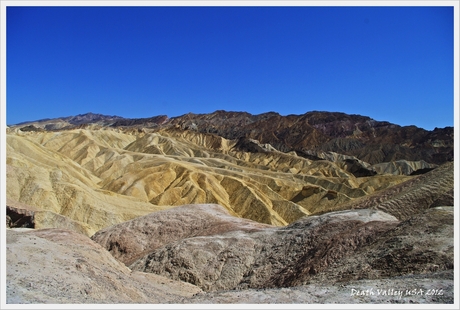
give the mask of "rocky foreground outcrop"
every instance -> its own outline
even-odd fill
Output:
[[[411,274],[428,273],[453,269],[453,207],[429,209],[429,210],[402,222],[384,212],[365,209],[327,213],[323,215],[307,217],[283,228],[269,227],[249,228],[247,222],[232,221],[231,225],[195,224],[185,222],[175,232],[167,228],[169,243],[158,244],[164,238],[158,233],[156,214],[133,220],[128,224],[119,224],[96,234],[92,239],[99,242],[122,261],[126,261],[132,270],[155,273],[172,279],[185,281],[196,285],[206,291],[236,289],[290,287],[308,283],[326,273],[332,277],[328,280],[341,281],[368,278],[376,279]],[[177,217],[206,218],[207,206],[213,217],[221,217],[220,222],[229,217],[222,207],[201,205],[180,207],[158,213],[170,213]],[[335,269],[335,277],[326,271],[350,257],[356,257],[361,260],[370,259],[366,266],[350,263],[340,265],[342,275]],[[145,244],[149,241],[150,254],[145,253],[145,248],[139,249],[123,247],[124,253],[112,245],[121,240],[117,246]],[[174,234],[183,236],[184,226],[195,233],[176,240]],[[145,255],[131,263],[133,257]],[[165,218],[165,214],[158,214],[158,219]],[[151,233],[148,237],[143,236],[147,230]],[[210,226],[214,233],[209,235]]]
[[[403,222],[381,211],[363,210],[344,211],[306,218],[284,228],[252,226],[248,221],[229,217],[224,208],[214,205],[209,208],[213,220],[204,225],[173,224],[177,226],[194,227],[195,234],[183,235],[183,229],[169,230],[170,236],[160,245],[153,240],[162,233],[152,228],[153,233],[149,238],[156,248],[127,267],[115,258],[103,247],[86,236],[68,230],[56,229],[7,229],[7,303],[108,303],[188,304],[197,303],[275,303],[280,304],[313,303],[435,303],[450,304],[454,302],[453,265],[453,207],[438,207],[429,209]],[[127,232],[134,242],[143,240],[141,235],[129,234],[128,228],[132,231],[150,231],[147,227],[141,228],[132,224],[127,226],[117,225],[111,231]],[[205,206],[192,206],[162,211],[191,216],[194,207],[204,216]],[[138,222],[148,226],[148,222],[141,217]],[[126,251],[140,251],[134,248]]]
[[[201,291],[198,287],[182,282],[175,281],[156,275],[132,271],[114,258],[103,248],[85,236],[68,230],[56,229],[43,229],[35,230],[22,228],[6,230],[6,263],[8,267],[6,275],[6,304],[60,304],[75,303],[106,304],[129,303],[174,303],[179,297],[189,297]]]
[[[141,258],[154,250],[175,242],[194,237],[219,235],[231,231],[239,231],[244,232],[259,231],[273,226],[262,224],[257,222],[231,216],[222,206],[210,204],[202,205],[187,205],[174,208],[167,211],[160,211],[112,226],[99,231],[90,238],[102,245],[116,258],[120,261],[128,265]]]
[[[316,274],[310,281],[314,282],[331,281],[344,282],[361,279],[390,279],[408,275],[429,275],[433,273],[448,271],[453,272],[454,266],[453,258],[454,252],[454,207],[433,207],[400,222],[395,228],[379,236],[376,241],[367,245],[360,247],[345,259],[334,261],[325,272]]]
[[[358,248],[374,241],[377,236],[395,227],[398,222],[395,218],[378,211],[359,210],[331,213],[318,217],[308,217],[283,228],[274,228],[256,232],[246,232],[239,230],[216,235],[187,238],[164,246],[146,255],[129,266],[132,270],[149,272],[192,283],[207,291],[223,290],[228,289],[287,287],[293,286],[324,270],[332,261],[340,259]]]

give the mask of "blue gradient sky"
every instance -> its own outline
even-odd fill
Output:
[[[208,113],[216,110],[245,111],[255,114],[274,111],[283,115],[304,113],[313,110],[341,112],[364,115],[380,121],[388,121],[401,125],[413,125],[428,129],[454,125],[453,88],[453,7],[7,7],[7,124],[92,112],[134,118],[165,114],[171,117],[189,113]]]

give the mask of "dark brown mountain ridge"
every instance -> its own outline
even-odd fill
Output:
[[[402,160],[417,161],[422,160],[432,164],[441,164],[453,160],[453,127],[437,128],[431,131],[414,126],[401,126],[384,121],[377,121],[369,117],[338,112],[311,111],[301,115],[291,115],[283,116],[275,112],[271,112],[255,115],[245,112],[231,112],[219,110],[212,113],[204,114],[197,114],[189,113],[181,116],[169,118],[165,114],[148,118],[139,118],[133,119],[89,113],[73,117],[45,120],[20,124],[12,127],[19,127],[23,130],[45,130],[82,128],[92,125],[127,128],[146,128],[157,130],[168,128],[173,128],[217,135],[227,139],[240,139],[243,147],[247,146],[246,139],[255,140],[261,144],[268,144],[280,151],[285,152],[295,151],[298,155],[311,159],[324,159],[324,153],[332,152],[355,157],[360,160],[372,164]],[[244,151],[257,152],[253,147]]]

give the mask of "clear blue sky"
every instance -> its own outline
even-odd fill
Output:
[[[135,118],[165,114],[171,117],[189,113],[208,113],[216,110],[245,111],[255,114],[274,111],[283,115],[304,113],[312,110],[341,112],[364,115],[380,121],[388,121],[401,125],[413,125],[428,129],[454,125],[453,90],[453,7],[7,7],[7,125],[25,121],[74,115],[89,112]]]

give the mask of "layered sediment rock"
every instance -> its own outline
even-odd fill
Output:
[[[393,215],[399,219],[404,220],[429,208],[444,205],[442,204],[453,205],[452,192],[454,184],[453,162],[449,162],[425,174],[414,177],[407,181],[380,191],[374,194],[359,198],[351,202],[346,203],[332,210],[339,210],[369,208],[378,209]]]
[[[453,127],[439,128],[430,131],[414,126],[406,126],[402,127],[385,121],[377,121],[368,117],[335,112],[313,111],[300,115],[291,115],[283,116],[275,112],[271,112],[255,115],[244,112],[229,112],[220,110],[207,114],[196,114],[190,113],[177,117],[169,118],[163,115],[138,119],[127,119],[114,116],[106,116],[90,113],[83,115],[52,120],[45,120],[25,123],[13,126],[11,130],[21,129],[28,130],[29,125],[39,129],[52,128],[68,128],[94,125],[103,126],[138,128],[142,129],[147,127],[157,130],[165,128],[174,128],[202,133],[212,133],[230,140],[238,139],[255,140],[262,145],[268,144],[275,149],[284,152],[295,151],[300,154],[330,152],[356,157],[360,160],[372,164],[402,160],[415,161],[423,160],[429,163],[438,164],[453,160]],[[242,144],[243,148],[247,147],[246,143]]]
[[[82,129],[48,132],[16,132],[7,135],[7,191],[9,199],[64,216],[86,228],[88,236],[104,227],[119,223],[148,213],[186,204],[215,203],[224,206],[231,214],[268,224],[283,226],[311,213],[334,207],[407,180],[409,176],[356,177],[348,166],[326,160],[310,160],[290,153],[268,150],[261,153],[243,152],[234,147],[237,142],[212,135],[174,129],[155,132],[107,129],[96,130]],[[315,195],[302,196],[301,191],[307,186],[319,186],[323,190]]]

